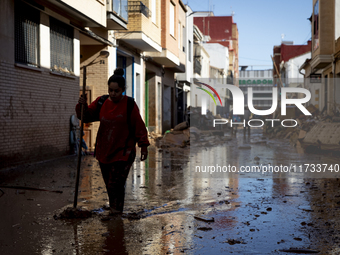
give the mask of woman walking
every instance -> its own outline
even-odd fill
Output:
[[[80,97],[76,109],[78,118],[80,118],[81,112],[80,104],[84,105],[84,122],[87,123],[94,121],[99,120],[100,124],[97,136],[95,148],[95,156],[99,163],[109,198],[111,214],[121,214],[123,211],[125,191],[125,184],[130,169],[135,159],[136,153],[136,142],[141,149],[141,161],[146,160],[148,153],[147,148],[150,144],[148,140],[148,133],[144,123],[140,115],[138,107],[133,99],[122,94],[126,89],[126,84],[123,69],[118,68],[114,71],[114,75],[109,78],[108,83],[108,96],[99,97],[88,106],[86,97]]]

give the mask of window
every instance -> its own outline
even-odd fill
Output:
[[[192,55],[191,48],[191,42],[189,39],[188,43],[188,47],[189,57],[189,62],[191,62]]]
[[[324,92],[324,103],[325,101],[324,106],[327,111],[328,109],[328,77],[329,76],[325,75],[324,80],[324,87],[325,85]]]
[[[152,13],[151,11],[152,17],[152,22],[156,24],[157,20],[156,13],[156,0],[152,0]]]
[[[178,48],[181,49],[181,24],[179,21],[178,28],[178,32],[177,30],[178,36],[177,35],[178,42]]]
[[[126,21],[128,21],[128,0],[121,0],[119,1],[115,0],[111,0],[112,2],[113,11]]]
[[[335,3],[335,40],[337,40],[340,36],[340,0],[336,0]]]
[[[182,48],[183,52],[185,52],[185,48],[186,38],[186,30],[184,26],[182,28],[183,33],[182,34],[182,39],[183,43]]]
[[[317,49],[319,46],[319,18],[319,1],[317,1],[314,6],[313,15],[313,50]]]
[[[171,1],[170,6],[170,35],[175,36],[174,34],[175,30],[175,7],[173,3]]]
[[[50,17],[50,39],[51,61],[51,69],[53,70],[65,72],[73,72],[73,28],[70,26],[60,21]]]
[[[32,66],[39,67],[39,30],[40,16],[40,12],[32,7],[24,3],[17,1],[15,4],[15,62]]]

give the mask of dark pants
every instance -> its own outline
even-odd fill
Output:
[[[123,212],[125,192],[125,186],[127,177],[130,169],[134,161],[135,157],[135,153],[131,152],[130,156],[128,161],[119,161],[107,164],[100,163],[100,166],[102,174],[106,187],[109,198],[110,207],[115,210],[120,211],[118,212]]]

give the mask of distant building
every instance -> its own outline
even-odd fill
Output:
[[[302,87],[304,75],[300,73],[299,69],[304,63],[306,59],[310,58],[311,54],[312,42],[308,41],[306,45],[296,45],[291,41],[284,41],[278,46],[274,46],[273,52],[274,54],[274,58],[273,75],[275,83],[280,86],[287,87]]]
[[[194,25],[193,35],[194,45],[194,55],[193,76],[194,80],[198,80],[197,79],[210,77],[210,57],[208,53],[204,48],[202,45],[203,44],[204,36],[198,28],[198,27]],[[190,100],[190,104],[187,106],[197,107],[201,107],[201,91],[196,87],[200,87],[200,86],[194,83],[191,88],[190,94],[191,94]],[[210,104],[210,99],[208,99],[208,107]]]
[[[275,85],[273,79],[273,69],[263,70],[244,70],[248,67],[242,67],[241,71],[239,71],[239,88],[243,91],[245,99],[245,106],[248,106],[248,88],[252,88],[253,96],[253,106],[257,109],[269,109],[272,105],[272,90]]]
[[[228,77],[237,79],[239,75],[239,71],[238,42],[238,31],[237,24],[233,20],[233,16],[213,16],[209,11],[209,15],[203,16],[203,13],[199,12],[200,13],[195,13],[194,23],[200,30],[205,36],[209,36],[210,40],[205,43],[218,43],[228,48],[229,54],[229,60]],[[230,84],[232,82],[227,82]],[[237,83],[236,81],[232,83]]]

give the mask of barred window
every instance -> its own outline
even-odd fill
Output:
[[[50,17],[50,40],[51,62],[51,70],[69,73],[74,71],[73,68],[73,28],[70,26],[60,21]]]
[[[20,1],[16,1],[15,4],[15,62],[32,66],[39,67],[39,30],[40,16],[40,12],[32,7]]]

